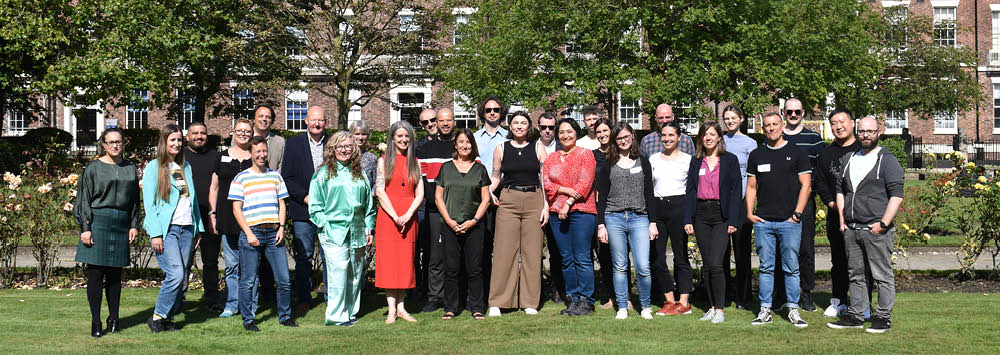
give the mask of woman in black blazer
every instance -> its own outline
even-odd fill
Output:
[[[704,263],[704,274],[709,295],[711,308],[701,319],[717,323],[725,322],[723,309],[725,305],[725,278],[723,272],[723,265],[730,235],[736,232],[742,221],[740,210],[742,191],[741,187],[742,179],[737,157],[733,154],[725,151],[725,143],[722,138],[723,132],[716,122],[710,121],[702,125],[696,139],[696,153],[689,168],[685,201],[685,231],[689,234],[695,234]]]

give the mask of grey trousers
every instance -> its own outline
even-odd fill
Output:
[[[869,230],[848,229],[844,233],[848,266],[850,303],[848,314],[862,321],[864,311],[870,308],[866,276],[866,269],[870,269],[873,280],[878,293],[878,303],[873,315],[890,321],[895,298],[895,282],[891,259],[895,230],[893,226],[883,234],[876,234]]]

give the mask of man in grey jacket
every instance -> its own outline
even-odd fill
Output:
[[[895,284],[891,258],[895,231],[893,220],[903,200],[904,171],[898,160],[889,151],[878,146],[881,130],[878,122],[872,115],[861,119],[858,125],[858,137],[861,142],[861,150],[843,155],[841,159],[841,171],[837,174],[836,203],[840,217],[840,228],[844,234],[848,262],[850,305],[847,315],[836,322],[828,323],[829,327],[838,329],[863,327],[863,312],[871,306],[867,294],[865,269],[867,265],[878,290],[878,302],[871,325],[866,331],[870,333],[883,333],[891,329],[891,314],[895,297]]]

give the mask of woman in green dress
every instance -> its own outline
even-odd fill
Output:
[[[123,142],[122,132],[115,127],[104,131],[99,142],[104,154],[87,165],[79,182],[76,203],[74,207],[74,216],[80,226],[81,232],[75,261],[87,264],[87,295],[92,318],[91,335],[95,338],[109,332],[116,333],[120,331],[118,323],[122,268],[129,264],[129,245],[136,237],[140,226],[138,173],[135,164],[122,158]],[[102,330],[101,315],[102,291],[106,293],[109,311],[106,330]]]

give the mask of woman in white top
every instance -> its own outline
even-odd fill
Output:
[[[683,152],[677,147],[681,132],[679,125],[675,122],[669,122],[660,127],[660,134],[665,150],[649,157],[651,167],[656,208],[658,212],[655,221],[661,237],[651,241],[651,258],[652,287],[651,294],[663,293],[665,298],[664,306],[658,311],[656,315],[669,315],[690,314],[689,294],[693,291],[693,272],[688,258],[687,235],[683,228],[684,204],[687,176],[692,155]],[[672,278],[665,259],[666,243],[669,238],[674,256],[674,277]],[[679,293],[679,299],[674,297]]]

